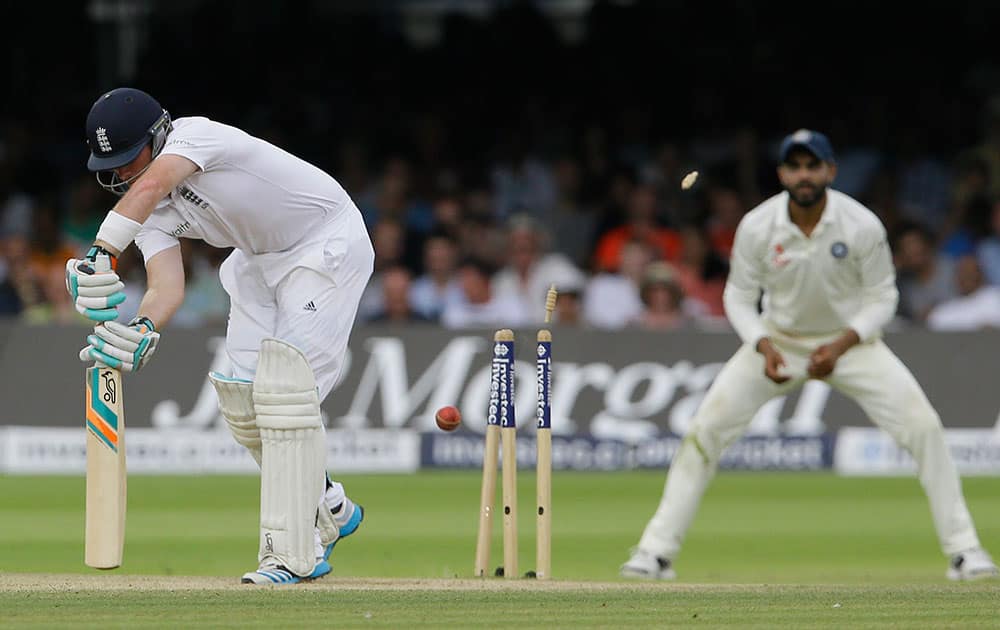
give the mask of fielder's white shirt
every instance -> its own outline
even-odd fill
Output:
[[[179,244],[180,237],[201,239],[216,247],[234,247],[249,254],[280,252],[289,249],[319,227],[354,207],[347,193],[335,179],[317,167],[239,129],[201,117],[176,118],[161,154],[179,155],[193,161],[200,169],[182,182],[157,207],[136,236],[135,241],[146,260],[161,251]]]
[[[877,337],[896,312],[898,297],[893,266],[885,229],[877,216],[852,198],[836,190],[827,190],[827,203],[820,221],[808,238],[789,218],[787,191],[770,198],[748,213],[738,225],[724,297],[726,315],[744,342],[754,344],[772,329],[791,335],[814,336],[834,334],[851,327],[864,342]],[[758,313],[757,304],[763,289],[763,313]]]

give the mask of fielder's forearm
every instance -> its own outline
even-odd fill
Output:
[[[856,332],[862,341],[867,341],[879,335],[886,325],[890,323],[895,315],[898,302],[898,292],[895,285],[866,290],[866,301],[853,317],[847,322],[850,329]]]
[[[842,354],[854,346],[861,342],[861,336],[854,330],[849,328],[836,338],[833,343],[840,349],[840,353]]]
[[[744,343],[752,344],[755,348],[762,338],[767,337],[769,333],[757,308],[757,299],[759,292],[753,293],[737,289],[728,283],[724,293],[724,306],[726,314],[731,324]]]

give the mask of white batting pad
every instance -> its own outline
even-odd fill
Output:
[[[279,340],[265,339],[261,345],[256,376],[253,386],[253,403],[262,443],[260,560],[270,556],[299,576],[309,576],[316,563],[315,530],[317,514],[325,489],[325,441],[314,375],[304,355],[295,347]]]
[[[253,397],[253,382],[226,377],[216,372],[210,372],[209,377],[216,391],[220,409],[237,443],[247,448],[259,466],[261,462],[261,443],[260,434],[256,421]]]

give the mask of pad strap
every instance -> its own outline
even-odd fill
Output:
[[[316,527],[319,531],[320,539],[321,543],[324,547],[336,541],[340,535],[340,530],[331,511],[325,504],[325,500],[321,500],[317,515]]]

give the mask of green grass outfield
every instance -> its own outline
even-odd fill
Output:
[[[129,509],[124,567],[112,572],[98,572],[83,566],[83,477],[0,477],[0,625],[66,627],[149,626],[172,627],[245,627],[310,626],[383,628],[426,627],[656,627],[783,626],[794,627],[1000,627],[1000,582],[948,584],[923,492],[914,478],[847,479],[825,474],[721,473],[711,487],[676,565],[680,578],[676,584],[637,584],[620,580],[616,574],[660,497],[662,473],[556,473],[553,484],[553,581],[471,580],[481,475],[474,471],[344,477],[349,494],[367,506],[366,521],[357,535],[342,542],[334,553],[334,576],[311,584],[276,589],[240,587],[237,577],[256,563],[257,477],[132,477],[129,481]],[[1000,554],[1000,478],[966,478],[964,490],[985,546]],[[534,568],[534,476],[523,472],[519,479],[521,572]],[[494,526],[493,564],[502,558],[499,519]]]

